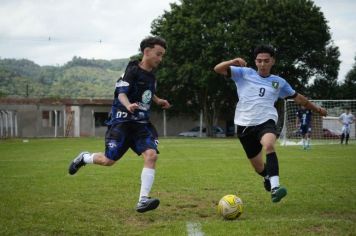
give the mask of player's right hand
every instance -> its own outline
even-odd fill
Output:
[[[241,58],[236,58],[232,60],[231,61],[232,65],[244,67],[248,66],[247,65],[247,64],[245,60]]]
[[[126,108],[130,113],[134,113],[135,110],[139,108],[139,105],[136,103],[133,103],[129,104]]]

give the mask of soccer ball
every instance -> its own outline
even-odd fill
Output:
[[[241,199],[235,195],[229,194],[231,195],[226,195],[220,199],[219,203],[218,204],[218,214],[222,216],[225,219],[230,220],[237,219],[243,212],[243,203]]]

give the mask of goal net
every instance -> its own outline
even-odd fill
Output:
[[[339,144],[342,132],[342,125],[339,121],[339,118],[342,113],[346,112],[346,108],[350,108],[353,115],[356,116],[356,100],[310,100],[319,106],[326,108],[328,115],[323,117],[316,113],[312,112],[311,121],[311,131],[310,135],[311,139],[311,145],[316,144]],[[301,107],[294,102],[294,100],[285,100],[284,105],[283,114],[279,114],[283,121],[281,134],[279,140],[282,145],[302,145],[302,137],[299,126],[297,126],[297,112]],[[353,124],[351,124],[349,144],[354,143],[356,134],[355,125],[355,119]]]

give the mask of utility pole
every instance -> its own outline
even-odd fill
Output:
[[[26,97],[29,97],[29,86],[30,85],[26,84]]]

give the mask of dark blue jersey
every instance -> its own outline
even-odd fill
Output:
[[[147,123],[149,120],[151,102],[156,90],[156,82],[155,75],[151,72],[144,70],[139,67],[139,61],[131,61],[126,68],[125,73],[116,83],[111,113],[111,119],[109,125],[118,123],[123,122],[131,121],[143,123]],[[122,105],[118,98],[120,93],[125,93],[130,103],[137,103],[140,107],[134,111],[134,113],[129,112],[124,105]]]
[[[299,122],[301,126],[308,126],[308,128],[311,124],[311,118],[312,114],[311,110],[305,109],[299,109],[297,112],[297,117],[299,118]]]

